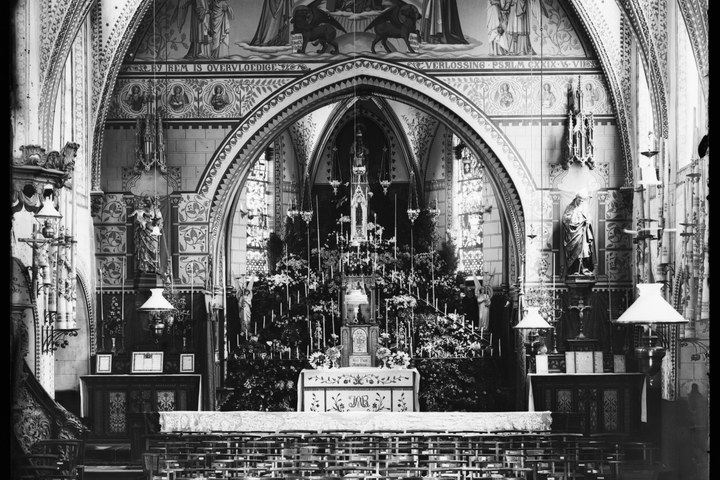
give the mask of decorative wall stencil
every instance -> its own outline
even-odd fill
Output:
[[[606,219],[610,220],[613,219],[627,219],[628,221],[632,221],[632,198],[631,193],[629,194],[616,190],[611,190],[607,192],[608,194],[608,198],[606,202]]]
[[[98,253],[109,254],[117,254],[126,252],[126,240],[127,228],[124,226],[104,226],[100,225],[95,228],[96,248]]]
[[[311,156],[317,129],[315,123],[310,119],[306,117],[291,126],[290,133],[295,149],[297,159],[299,164],[307,166],[309,169],[308,160]]]
[[[178,225],[178,251],[181,253],[207,253],[207,225]]]
[[[104,197],[104,201],[99,212],[99,217],[95,219],[101,223],[125,223],[127,211],[123,194],[106,194]]]
[[[112,287],[113,286],[120,287],[123,272],[122,267],[122,260],[120,256],[99,256],[95,258],[98,268],[102,274],[98,281],[102,280],[103,287],[108,286]]]
[[[426,155],[438,123],[436,119],[417,110],[414,110],[412,117],[403,114],[404,127],[415,156],[415,159],[418,165],[422,165]]]
[[[632,220],[628,220],[626,221],[610,221],[606,222],[606,236],[605,240],[607,249],[632,249],[632,236],[623,232],[624,229],[631,229]]]
[[[181,223],[193,223],[208,222],[208,210],[209,202],[204,198],[194,194],[181,194],[180,201],[178,207],[178,218]]]
[[[632,265],[632,251],[612,251],[608,250],[606,253],[607,273],[608,277],[611,282],[626,282],[631,280],[631,272],[627,265]]]
[[[201,255],[195,255],[191,256],[185,255],[178,255],[179,273],[179,279],[181,284],[192,285],[196,287],[204,285],[208,276],[207,265],[207,256]]]

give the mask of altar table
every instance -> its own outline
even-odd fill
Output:
[[[324,370],[316,369],[303,369],[299,375],[298,386],[298,411],[321,412],[344,412],[357,411],[380,412],[386,411],[393,412],[419,411],[418,396],[420,376],[417,369],[385,369],[374,367],[344,367]]]
[[[497,412],[371,412],[364,411],[344,412],[284,412],[238,411],[223,412],[213,411],[168,411],[159,413],[160,432],[266,432],[270,433],[300,431],[324,432],[333,431],[349,431],[361,433],[373,431],[403,432],[422,431],[447,432],[475,432],[482,433],[505,432],[547,432],[551,430],[552,417],[551,412],[525,412],[521,411]]]

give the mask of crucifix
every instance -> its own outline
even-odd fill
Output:
[[[584,304],[583,298],[578,298],[578,305],[572,305],[568,306],[568,310],[574,310],[578,311],[579,319],[579,332],[575,339],[585,339],[583,332],[583,318],[585,310],[591,309],[592,306]]]

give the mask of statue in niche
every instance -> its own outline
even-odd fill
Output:
[[[141,272],[152,273],[160,273],[159,269],[160,245],[160,236],[162,235],[163,219],[157,200],[148,195],[142,198],[140,207],[132,212],[128,217],[135,217],[134,232],[135,230],[136,266],[137,270]]]
[[[563,244],[565,252],[567,275],[589,277],[594,276],[595,258],[595,240],[592,227],[586,209],[587,201],[590,197],[582,193],[577,193],[573,200],[566,208],[562,217]]]

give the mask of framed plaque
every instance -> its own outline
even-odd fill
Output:
[[[132,357],[132,364],[131,373],[163,373],[163,352],[133,352]]]
[[[96,359],[96,374],[107,374],[112,373],[112,354],[97,354]]]
[[[180,373],[190,373],[194,372],[194,354],[180,354]]]

